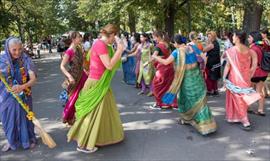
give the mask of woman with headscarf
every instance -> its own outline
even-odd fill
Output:
[[[10,87],[12,87],[12,92],[19,95],[23,101],[29,108],[32,112],[32,95],[31,88],[36,81],[36,72],[35,67],[30,57],[22,52],[22,44],[21,40],[17,38],[12,37],[7,39],[5,43],[5,51],[3,55],[0,55],[0,73],[3,78],[7,81]],[[3,126],[4,132],[8,142],[2,149],[2,151],[15,150],[21,146],[25,149],[33,148],[36,143],[36,137],[34,131],[34,124],[27,118],[27,114],[17,101],[7,90],[3,83],[0,80],[0,107],[1,119]]]

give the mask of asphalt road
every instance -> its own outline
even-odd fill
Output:
[[[253,130],[248,132],[241,130],[238,124],[229,124],[225,122],[225,108],[224,110],[225,97],[223,92],[220,97],[209,97],[208,103],[212,110],[218,125],[217,132],[208,136],[202,136],[195,131],[191,126],[177,124],[177,120],[180,114],[175,110],[151,110],[147,107],[154,102],[153,97],[141,96],[137,96],[138,90],[121,82],[122,78],[122,72],[120,69],[114,78],[112,85],[113,89],[118,105],[125,132],[125,140],[121,143],[114,145],[101,148],[94,154],[84,154],[76,151],[76,142],[67,143],[66,138],[66,134],[68,130],[61,122],[61,115],[63,108],[58,100],[58,96],[61,90],[61,84],[63,77],[59,69],[60,60],[58,55],[54,53],[50,55],[46,54],[42,54],[42,59],[34,61],[38,68],[38,83],[33,87],[34,110],[46,130],[55,140],[57,144],[56,148],[50,149],[43,145],[39,138],[39,143],[33,150],[25,150],[21,149],[4,153],[0,151],[0,161],[69,161],[74,160],[79,161],[94,160],[105,161],[156,161],[205,160],[245,160],[270,160],[270,100],[267,98],[266,107],[267,116],[265,117],[250,115],[250,119],[253,126]],[[0,146],[2,147],[6,142],[4,134],[0,124]],[[258,106],[255,103],[254,107]]]

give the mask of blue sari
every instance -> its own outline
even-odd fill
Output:
[[[0,80],[0,115],[3,126],[3,129],[11,149],[14,150],[21,146],[25,149],[29,148],[32,143],[36,143],[36,139],[34,131],[34,124],[26,118],[26,114],[27,114],[11,94],[7,92],[6,88]],[[31,59],[27,55],[23,53],[20,58],[16,59],[17,60],[12,60],[8,49],[8,43],[12,38],[6,39],[6,41],[4,54],[0,55],[0,73],[6,80],[10,86],[18,84],[23,84],[29,81],[29,70],[35,72],[35,68],[33,63]],[[25,103],[29,106],[30,110],[32,110],[32,103],[31,88],[28,88],[21,93],[20,96]]]
[[[124,78],[124,82],[127,84],[131,85],[135,85],[136,83],[135,66],[135,57],[127,57],[127,60],[124,62],[122,62],[122,66]],[[128,44],[126,49],[123,53],[122,56],[127,56],[128,52],[126,50],[131,50],[131,43],[132,42],[128,41]]]

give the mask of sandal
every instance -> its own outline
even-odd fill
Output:
[[[248,113],[260,116],[264,116],[262,117],[266,116],[265,112],[255,111],[248,111]]]
[[[262,117],[266,116],[265,112],[258,111],[253,113],[257,114],[255,115],[264,116]]]
[[[251,129],[251,125],[246,125],[248,126],[242,125],[241,128],[246,131],[250,131]]]
[[[77,147],[77,151],[89,154],[92,153],[96,152],[98,149],[99,148],[95,147],[91,149],[89,149]]]
[[[11,148],[9,144],[5,144],[1,150],[2,152],[6,152],[10,150],[11,150]]]

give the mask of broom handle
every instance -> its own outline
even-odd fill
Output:
[[[19,96],[14,93],[13,93],[11,88],[8,84],[5,79],[2,75],[0,71],[0,79],[3,83],[7,89],[9,93],[13,94],[12,95],[18,102],[23,108],[27,113],[28,115],[30,111],[31,112],[29,109],[29,107],[25,105],[25,104]],[[34,116],[33,117],[34,119]]]

